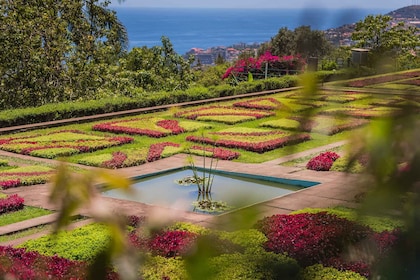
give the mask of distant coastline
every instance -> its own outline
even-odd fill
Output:
[[[325,30],[338,27],[344,24],[357,22],[369,14],[387,14],[390,10],[380,9],[303,9],[234,9],[160,8],[140,8],[126,7],[122,5],[118,7],[111,7],[117,12],[117,16],[127,28],[130,42],[130,48],[145,46],[149,47],[161,45],[160,37],[165,36],[171,40],[177,53],[184,54],[193,48],[205,49],[217,46],[230,46],[242,43],[247,44],[260,43],[268,41],[277,34],[280,28],[285,27],[292,29],[302,25],[311,25],[312,29]]]

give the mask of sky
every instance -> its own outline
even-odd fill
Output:
[[[122,0],[120,5],[119,0],[112,0],[112,7],[162,7],[173,8],[177,7],[182,8],[252,8],[310,8],[314,7],[323,8],[352,8],[369,9],[373,8],[394,10],[406,6],[416,4],[420,4],[420,0],[290,0],[223,0]]]

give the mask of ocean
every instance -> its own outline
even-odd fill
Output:
[[[359,21],[369,14],[387,14],[390,10],[376,9],[329,10],[325,9],[242,9],[201,9],[193,8],[189,9],[181,8],[130,8],[121,6],[111,8],[117,12],[117,16],[127,29],[129,40],[129,48],[147,46],[147,47],[160,46],[162,36],[168,37],[177,53],[183,55],[192,48],[200,48],[205,49],[217,46],[229,46],[240,43],[260,43],[268,41],[277,34],[280,28],[286,27],[292,30],[301,25],[310,25],[313,30],[324,30]]]

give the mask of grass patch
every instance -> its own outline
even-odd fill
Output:
[[[28,206],[26,206],[21,210],[0,215],[0,226],[8,225],[30,219],[46,215],[53,213],[52,211],[40,208]]]
[[[4,235],[0,236],[0,243],[5,242],[11,241],[28,236],[41,232],[52,229],[53,225],[42,225],[35,227],[17,232],[16,232],[12,234]]]

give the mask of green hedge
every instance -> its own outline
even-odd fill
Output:
[[[68,102],[53,104],[48,104],[41,106],[10,110],[4,110],[0,112],[0,127],[5,127],[35,123],[79,117],[133,109],[151,107],[206,99],[226,96],[230,96],[253,92],[286,88],[296,86],[298,82],[298,76],[286,76],[279,78],[272,78],[265,80],[260,80],[249,82],[244,82],[235,87],[228,85],[213,86],[208,88],[200,86],[181,91],[165,92],[132,92],[129,97],[123,96],[116,96],[110,92],[103,93],[104,98],[97,100],[74,102]]]
[[[332,279],[349,280],[364,280],[368,278],[366,278],[355,272],[351,271],[340,271],[334,268],[330,267],[323,267],[320,263],[312,266],[306,267],[302,272],[299,279],[302,280],[328,280]]]

